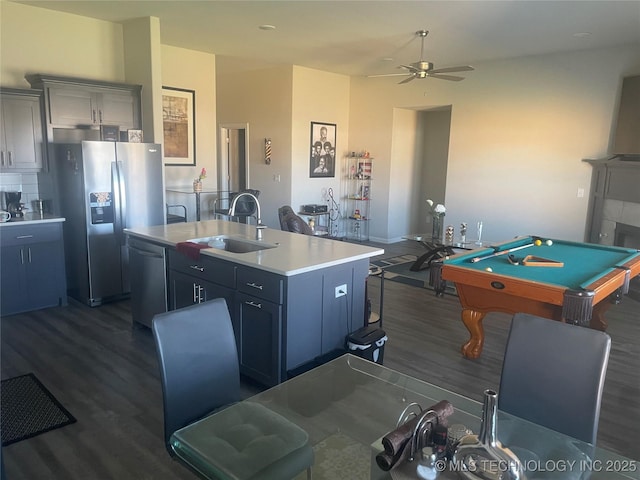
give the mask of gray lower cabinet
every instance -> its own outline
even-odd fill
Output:
[[[235,322],[238,352],[241,372],[265,385],[274,385],[279,383],[281,362],[282,314],[282,306],[259,298],[242,293],[237,294],[238,313],[237,322]]]
[[[216,298],[225,298],[229,308],[236,338],[241,373],[267,386],[273,386],[287,379],[288,372],[336,349],[344,348],[346,334],[364,326],[364,286],[368,270],[368,259],[360,260],[290,276],[285,276],[205,255],[194,260],[170,248],[168,254],[169,309],[177,309]],[[336,286],[346,284],[349,294],[335,299]]]
[[[171,282],[170,280],[171,301],[172,309],[177,309],[200,303],[217,298],[226,298],[228,307],[231,309],[233,300],[233,290],[223,286],[202,279],[195,276],[189,275],[173,270],[170,273]]]
[[[0,236],[1,285],[0,302],[0,313],[7,315],[54,306],[67,304],[63,245],[61,223],[50,223],[37,225],[4,227]]]

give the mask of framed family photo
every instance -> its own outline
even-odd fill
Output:
[[[195,91],[162,86],[163,121],[164,163],[168,165],[196,166],[195,149]]]
[[[336,165],[336,124],[311,122],[310,159],[310,177],[334,177]]]

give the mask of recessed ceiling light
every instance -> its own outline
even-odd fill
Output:
[[[275,30],[276,28],[276,26],[268,24],[263,24],[258,27],[259,29],[267,31],[270,30]]]
[[[578,32],[573,34],[573,36],[577,38],[582,38],[587,37],[593,35],[589,32]]]
[[[394,58],[392,57],[385,57],[381,59],[382,61],[386,62],[390,62],[394,61]]]

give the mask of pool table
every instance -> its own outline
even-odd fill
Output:
[[[454,282],[462,307],[462,320],[470,334],[470,339],[462,347],[462,354],[468,358],[477,358],[481,355],[484,339],[482,320],[488,312],[518,313],[523,312],[605,331],[608,324],[603,315],[611,303],[616,303],[628,290],[630,280],[640,274],[640,252],[635,249],[574,242],[531,236],[526,236],[495,245],[448,257],[432,265],[431,282],[437,293],[443,292],[447,281]],[[524,265],[523,260],[529,256],[552,262],[548,264],[544,262]]]

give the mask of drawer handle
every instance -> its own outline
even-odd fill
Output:
[[[253,282],[249,283],[246,283],[247,286],[261,290],[263,290],[263,285],[259,285]]]
[[[252,301],[245,301],[245,303],[246,305],[261,309],[262,308],[262,304],[260,303],[256,303]]]
[[[31,234],[29,235],[22,235],[15,237],[18,239],[33,238],[33,235]]]
[[[201,272],[204,272],[204,267],[201,267],[197,265],[190,265],[190,268],[197,270]]]

